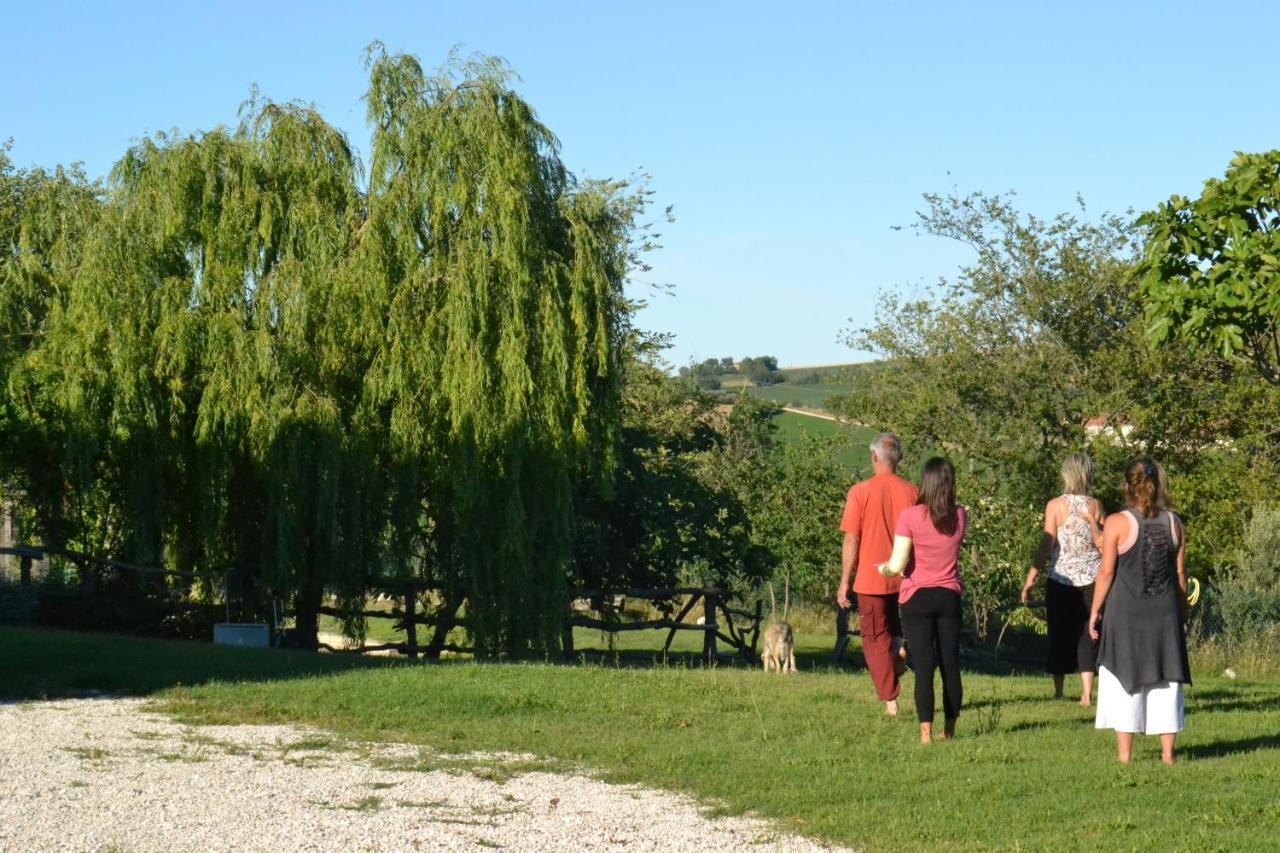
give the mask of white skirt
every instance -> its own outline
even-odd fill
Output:
[[[1133,693],[1126,692],[1118,678],[1100,665],[1098,679],[1097,711],[1095,727],[1099,729],[1113,729],[1120,732],[1154,735],[1178,733],[1183,730],[1185,713],[1183,685],[1177,681],[1144,687]]]

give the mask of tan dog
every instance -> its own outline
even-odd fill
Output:
[[[762,663],[765,671],[795,672],[794,641],[793,630],[787,622],[775,622],[766,629],[763,640]]]

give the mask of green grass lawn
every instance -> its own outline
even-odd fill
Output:
[[[852,474],[870,471],[869,445],[878,433],[872,428],[853,425],[844,425],[837,422],[784,411],[773,418],[773,423],[777,426],[779,439],[786,441],[797,441],[805,434],[844,436],[844,445],[838,453],[838,459],[846,470]]]
[[[966,706],[956,741],[921,747],[910,714],[892,720],[882,715],[865,674],[819,669],[788,677],[739,668],[637,667],[539,664],[357,665],[344,659],[273,651],[236,651],[184,644],[0,628],[0,685],[10,699],[57,692],[63,688],[156,691],[165,708],[192,722],[303,722],[349,737],[419,743],[441,751],[510,750],[535,753],[552,766],[593,768],[605,778],[691,793],[725,812],[756,811],[786,829],[869,850],[936,849],[1259,849],[1274,846],[1280,814],[1280,682],[1200,678],[1189,694],[1187,730],[1179,744],[1181,762],[1171,769],[1160,765],[1155,740],[1141,739],[1133,767],[1116,764],[1112,735],[1092,729],[1091,713],[1071,703],[1050,701],[1047,677],[965,674]]]

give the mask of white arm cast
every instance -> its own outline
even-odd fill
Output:
[[[894,547],[890,560],[880,566],[880,573],[886,576],[901,576],[905,570],[911,554],[913,542],[911,538],[907,536],[896,535],[894,539]]]

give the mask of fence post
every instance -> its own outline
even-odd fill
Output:
[[[20,585],[23,587],[30,587],[32,580],[32,556],[23,554],[20,558]]]
[[[755,612],[751,642],[751,652],[754,658],[757,654],[757,647],[762,619],[762,607],[763,603],[762,599],[757,599],[755,607]]]
[[[412,660],[416,660],[418,656],[418,651],[416,631],[416,596],[413,584],[409,582],[405,589],[405,625],[408,650],[407,648],[408,657]]]
[[[567,659],[573,659],[575,652],[573,632],[573,616],[572,609],[566,619],[562,633],[562,638],[563,656]]]
[[[715,661],[717,653],[717,641],[716,632],[718,628],[716,620],[716,612],[718,597],[715,589],[708,587],[704,589],[704,646],[703,653],[706,660],[710,663]]]

